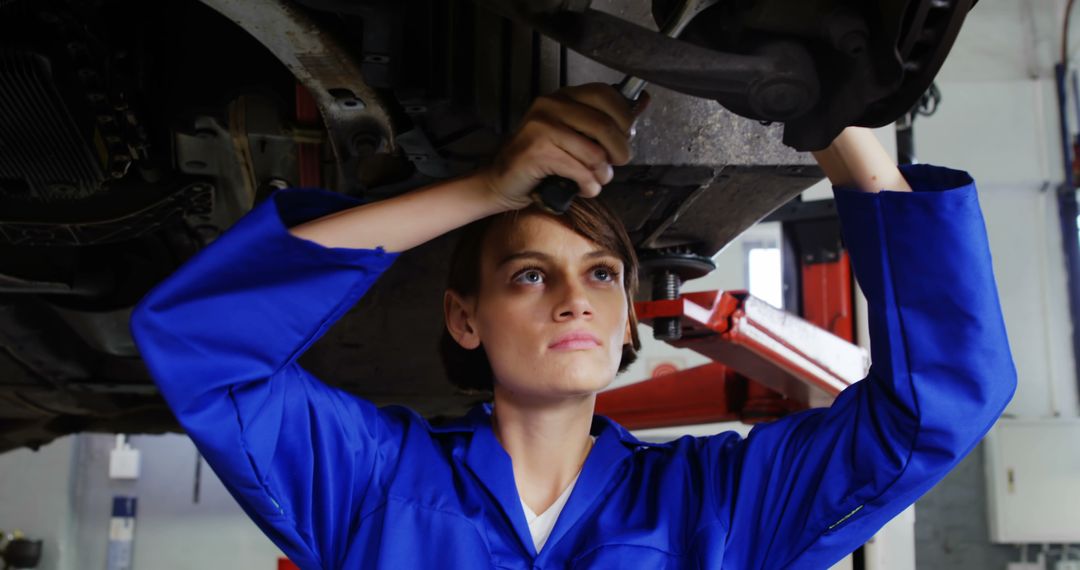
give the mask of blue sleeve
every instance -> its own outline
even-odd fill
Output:
[[[712,458],[715,509],[728,527],[725,568],[826,568],[852,551],[934,485],[972,449],[998,418],[1015,391],[1016,378],[997,294],[986,233],[973,180],[964,172],[919,164],[902,170],[915,192],[867,193],[845,188],[834,189],[844,237],[858,281],[868,300],[872,365],[868,377],[845,390],[828,409],[809,410],[754,428],[745,440],[717,436],[704,445]]]
[[[141,355],[171,410],[219,477],[247,513],[290,558],[302,568],[335,567],[371,487],[379,486],[381,466],[393,463],[403,426],[371,403],[320,382],[294,361],[355,303],[398,255],[384,250],[330,248],[290,235],[286,227],[359,204],[358,200],[323,190],[287,189],[277,191],[146,295],[135,308],[129,326]]]

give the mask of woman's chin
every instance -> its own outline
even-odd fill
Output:
[[[606,363],[579,362],[568,366],[561,367],[548,377],[549,381],[544,383],[565,393],[576,395],[594,393],[598,392],[608,386],[613,381],[613,372]]]
[[[611,373],[600,370],[594,375],[585,374],[583,370],[572,372],[541,374],[533,374],[525,381],[517,386],[513,386],[503,381],[503,387],[524,397],[542,399],[552,399],[571,398],[588,396],[599,392],[605,388],[611,383],[612,379],[604,376]]]
[[[504,379],[500,382],[504,388],[520,395],[541,398],[564,398],[585,396],[599,392],[608,386],[613,380],[617,368],[599,351],[571,351],[562,353],[547,354],[535,361],[516,362],[513,370],[505,370],[506,375],[495,375]]]

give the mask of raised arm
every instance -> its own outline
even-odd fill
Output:
[[[834,189],[846,247],[851,255],[856,277],[868,300],[872,365],[868,377],[845,390],[830,408],[809,410],[754,428],[746,440],[720,435],[704,443],[714,458],[717,510],[729,533],[724,564],[734,568],[826,568],[869,539],[877,530],[934,485],[973,448],[998,417],[1015,390],[1016,377],[998,301],[987,240],[973,180],[964,172],[925,165],[894,167],[868,131],[848,129],[830,148],[817,155],[830,179],[838,183]],[[878,191],[904,189],[909,183],[914,192]]]
[[[898,191],[913,191],[903,176],[892,158],[886,151],[870,129],[859,127],[848,127],[825,149],[813,153],[814,157],[831,183],[839,187],[854,187],[866,192],[877,192],[883,189]]]
[[[139,351],[168,405],[219,477],[252,519],[300,568],[338,568],[356,520],[379,503],[384,482],[393,476],[394,456],[416,416],[398,409],[377,409],[369,402],[320,382],[296,363],[297,358],[358,301],[401,252],[480,217],[529,204],[528,191],[547,173],[575,179],[593,197],[610,178],[610,163],[622,164],[629,156],[629,110],[610,86],[590,86],[564,90],[555,97],[542,98],[492,166],[467,177],[430,186],[406,195],[371,204],[325,190],[278,190],[143,298],[134,309],[129,327]]]
[[[368,248],[380,245],[391,251],[403,251],[477,219],[503,211],[518,209],[530,205],[529,192],[547,175],[559,175],[576,181],[583,197],[596,197],[613,176],[612,164],[621,165],[630,160],[629,138],[635,113],[640,114],[646,106],[630,107],[614,89],[600,83],[565,88],[550,96],[537,98],[518,130],[491,166],[460,182],[430,187],[391,199],[344,211],[292,228],[291,234],[331,247]]]

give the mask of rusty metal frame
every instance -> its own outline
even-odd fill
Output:
[[[358,135],[370,137],[374,130],[389,149],[395,150],[397,143],[390,115],[377,92],[365,82],[359,66],[345,48],[315,22],[300,8],[284,0],[199,0],[239,26],[261,43],[282,63],[311,94],[323,118],[338,167],[337,178],[340,185],[356,178],[350,168],[354,140]]]
[[[479,0],[479,4],[503,16],[526,24],[590,59],[628,74],[683,93],[703,98],[744,97],[764,119],[783,120],[803,114],[818,101],[819,87],[808,52],[795,42],[777,42],[776,47],[755,55],[744,55],[717,51],[676,39],[604,12],[589,8],[578,11],[533,12],[530,5],[498,0]]]

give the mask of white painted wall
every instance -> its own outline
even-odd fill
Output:
[[[71,502],[72,470],[74,451],[74,438],[68,437],[50,443],[36,451],[22,449],[0,454],[0,528],[6,533],[19,528],[29,539],[43,539],[43,552],[39,567],[43,570],[83,570],[76,562],[74,539],[74,510]]]
[[[58,439],[36,452],[24,449],[0,455],[0,528],[7,532],[18,527],[30,538],[45,540],[40,570],[104,570],[113,495],[138,497],[133,567],[140,570],[188,570],[194,568],[223,568],[276,570],[280,552],[246,516],[203,460],[198,503],[194,502],[196,450],[188,437],[176,434],[129,437],[130,443],[141,452],[142,476],[133,482],[108,479],[109,451],[115,443],[113,435],[81,434]]]
[[[198,453],[189,438],[179,434],[131,436],[128,441],[141,453],[142,474],[134,481],[108,479],[109,450],[115,445],[113,436],[97,434],[82,434],[77,437],[77,463],[73,501],[77,524],[74,542],[81,561],[80,570],[104,569],[111,502],[114,495],[136,496],[138,500],[135,530],[134,567],[139,570],[188,570],[194,568],[232,568],[276,570],[280,551],[247,517]],[[194,497],[196,460],[202,461],[198,503]]]
[[[1069,314],[1064,261],[1054,190],[1063,178],[1053,71],[1060,48],[1060,28],[1064,2],[1053,0],[982,1],[971,13],[950,56],[937,77],[944,99],[936,115],[916,121],[916,154],[922,161],[968,169],[977,181],[989,235],[1002,306],[1019,377],[1019,389],[1006,414],[1021,417],[1076,417],[1079,413],[1075,364],[1071,349],[1072,324]],[[1080,34],[1073,31],[1074,45]]]

